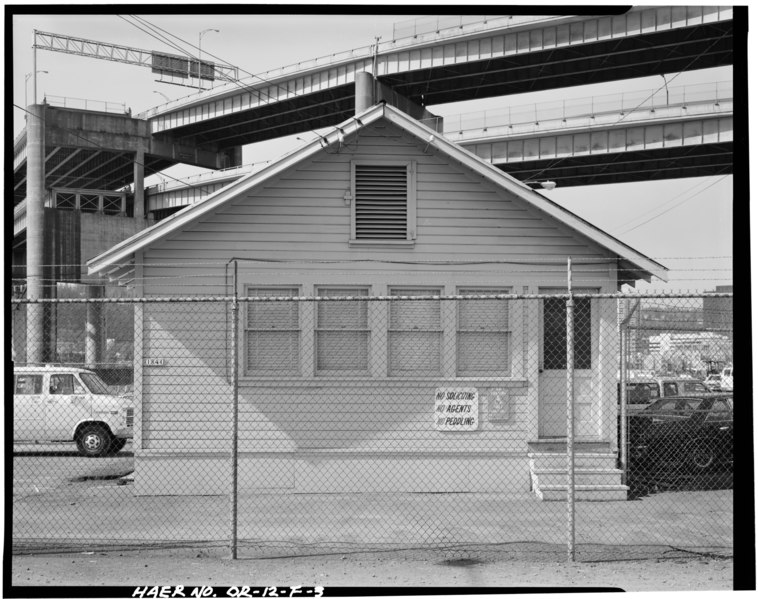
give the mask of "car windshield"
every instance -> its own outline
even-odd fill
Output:
[[[111,391],[106,383],[102,381],[99,376],[93,373],[80,373],[81,378],[91,393],[102,395],[110,395]]]

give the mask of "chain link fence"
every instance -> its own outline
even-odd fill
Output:
[[[101,547],[228,546],[234,556],[306,555],[318,552],[434,548],[460,559],[484,553],[547,559],[631,559],[674,551],[732,555],[733,379],[721,376],[718,394],[705,386],[706,375],[729,371],[733,352],[730,294],[667,297],[605,296],[556,289],[539,296],[516,295],[497,288],[464,288],[455,296],[442,296],[439,287],[398,288],[379,298],[358,286],[324,286],[306,298],[295,286],[247,287],[238,297],[212,298],[12,300],[13,403],[6,402],[6,417],[13,421],[13,469],[12,540],[14,553]]]

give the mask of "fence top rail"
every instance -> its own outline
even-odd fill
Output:
[[[434,295],[412,296],[405,295],[379,296],[286,296],[280,297],[232,296],[161,297],[123,298],[41,298],[37,299],[15,298],[11,299],[11,304],[42,304],[46,303],[67,304],[105,303],[110,304],[188,303],[208,303],[231,302],[245,303],[268,302],[304,302],[359,301],[369,302],[453,300],[528,300],[551,299],[644,299],[733,298],[733,293],[672,293],[668,294],[654,293],[627,294],[613,293],[513,294],[506,293],[483,295]]]

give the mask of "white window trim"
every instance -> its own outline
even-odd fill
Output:
[[[410,160],[382,160],[360,159],[350,161],[351,172],[350,181],[350,235],[348,243],[349,247],[413,247],[417,236],[416,225],[417,181],[417,170],[416,161]],[[406,239],[356,239],[356,216],[355,212],[356,184],[355,175],[356,165],[380,165],[394,166],[405,165],[407,169],[407,201],[406,224]]]
[[[314,304],[313,321],[313,368],[314,376],[318,378],[330,377],[336,379],[342,379],[354,377],[371,377],[372,357],[372,342],[373,332],[371,314],[371,302],[366,300],[367,315],[366,329],[350,329],[350,331],[361,332],[366,332],[366,342],[367,362],[366,369],[352,370],[333,370],[319,369],[319,363],[318,356],[319,348],[318,344],[319,332],[339,331],[337,329],[325,329],[320,327],[318,312],[318,303]],[[326,285],[315,285],[314,290],[314,296],[318,297],[321,291],[331,289],[341,289],[355,291],[366,291],[366,295],[357,297],[371,297],[371,285],[333,284]],[[347,294],[347,298],[353,294]]]
[[[392,332],[403,332],[400,330],[391,328],[391,312],[392,304],[396,301],[405,301],[403,300],[388,301],[386,319],[387,339],[386,344],[387,366],[387,378],[400,379],[426,377],[444,377],[444,342],[445,332],[443,306],[441,300],[437,300],[440,304],[440,320],[438,329],[415,329],[407,332],[428,333],[430,332],[439,334],[439,360],[438,371],[433,373],[393,374],[391,368],[392,361],[390,337]],[[434,291],[434,295],[444,295],[444,288],[440,286],[430,286],[392,285],[388,287],[387,293],[390,297],[396,292],[420,290]],[[412,293],[400,293],[400,295],[412,295]],[[423,300],[426,301],[435,301],[433,300]]]
[[[507,373],[473,374],[461,374],[460,345],[460,335],[463,331],[460,325],[460,314],[456,300],[454,337],[455,353],[455,378],[464,380],[497,379],[510,380],[514,378],[515,367],[514,362],[514,318],[510,303],[508,307],[508,316],[507,329],[489,332],[498,332],[507,334],[508,352],[508,360]],[[512,293],[512,288],[508,287],[478,286],[461,286],[456,289],[456,295],[504,295]],[[461,301],[483,301],[481,300],[457,300]]]
[[[301,303],[296,303],[298,319],[298,328],[293,330],[285,329],[277,329],[278,332],[297,332],[298,336],[297,360],[298,366],[296,372],[288,372],[264,370],[258,371],[251,371],[248,367],[248,334],[256,329],[249,329],[248,324],[249,320],[248,311],[253,302],[245,302],[244,317],[241,322],[242,330],[242,342],[239,360],[241,376],[245,378],[268,378],[275,377],[302,378],[303,374],[303,331]],[[294,297],[302,296],[302,286],[297,284],[273,284],[263,285],[247,284],[243,287],[244,297],[250,297],[251,290],[258,289],[262,290],[271,289],[288,289],[296,291]]]

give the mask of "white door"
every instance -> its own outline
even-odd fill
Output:
[[[539,389],[539,438],[567,438],[566,299],[556,298],[541,300],[541,335]],[[597,334],[596,316],[592,309],[592,300],[584,298],[574,299],[574,434],[576,439],[595,439],[598,435],[598,422],[594,416],[598,400],[594,387],[595,374],[593,367]]]
[[[72,440],[75,426],[81,421],[91,417],[91,397],[86,389],[74,374],[51,374],[49,392],[46,398],[47,402],[46,421],[50,436],[53,440]]]
[[[43,395],[43,374],[17,374],[14,378],[14,412],[13,416],[14,426],[14,441],[25,441],[46,440],[45,413],[46,408]]]

